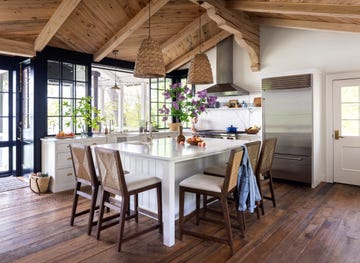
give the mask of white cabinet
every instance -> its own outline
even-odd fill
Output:
[[[75,181],[72,164],[71,156],[69,148],[69,144],[74,143],[80,143],[88,145],[101,144],[107,143],[107,137],[89,137],[85,138],[78,137],[71,139],[65,139],[47,138],[41,139],[42,143],[41,148],[41,158],[42,172],[47,172],[51,176],[50,185],[50,192],[58,192],[73,189],[75,185]]]

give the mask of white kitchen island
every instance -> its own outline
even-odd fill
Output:
[[[101,147],[119,150],[123,167],[131,173],[140,173],[144,175],[160,177],[162,181],[163,226],[163,243],[168,246],[175,245],[175,221],[178,217],[179,206],[178,203],[178,186],[180,181],[197,173],[201,173],[206,166],[213,166],[217,164],[224,164],[228,159],[229,153],[231,149],[241,146],[250,141],[246,140],[229,140],[205,138],[206,147],[192,146],[186,143],[183,145],[176,143],[176,138],[165,138],[161,139],[154,139],[150,145],[142,142],[129,142],[110,144],[97,145],[93,147]],[[139,206],[143,209],[156,214],[157,209],[155,189],[139,195]],[[195,209],[195,196],[188,195],[185,201],[185,215]]]

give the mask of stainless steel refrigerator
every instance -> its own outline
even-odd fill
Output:
[[[287,76],[280,80],[281,77],[265,79],[262,80],[263,95],[263,138],[276,137],[278,140],[273,162],[272,171],[273,178],[277,178],[306,183],[311,184],[312,172],[312,135],[313,131],[312,96],[312,90],[311,75],[307,75],[303,81],[296,80],[296,76]]]

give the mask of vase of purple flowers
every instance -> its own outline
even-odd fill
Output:
[[[194,95],[191,89],[184,85],[184,86],[180,83],[176,83],[169,86],[171,87],[163,93],[166,100],[171,100],[171,103],[163,105],[163,107],[159,109],[159,113],[165,115],[162,120],[167,121],[169,116],[172,116],[175,120],[176,123],[186,123],[197,117],[207,110],[206,109],[215,105],[217,98],[216,96],[208,96],[206,90],[199,91]]]

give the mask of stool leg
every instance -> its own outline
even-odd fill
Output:
[[[74,221],[77,207],[79,195],[77,193],[78,190],[80,190],[81,184],[80,182],[76,182],[75,185],[73,201],[72,210],[71,214],[70,225],[72,226],[74,225]]]
[[[268,172],[269,176],[269,182],[271,195],[273,206],[274,207],[276,207],[275,194],[274,195],[273,182],[271,172],[271,171]]]
[[[159,230],[160,235],[161,234],[163,233],[163,229],[162,208],[162,190],[161,183],[159,183],[157,187],[157,197],[158,213]]]
[[[88,228],[88,235],[91,235],[92,228],[94,215],[96,205],[98,190],[98,186],[92,186],[91,203],[89,215]]]
[[[199,218],[200,204],[200,194],[196,193],[196,225],[199,225],[200,217]]]
[[[126,218],[127,205],[129,197],[128,195],[126,198],[126,200],[121,201],[120,217],[119,221],[120,227],[118,239],[118,252],[122,251],[121,250],[122,243],[122,239],[124,231],[124,226]]]
[[[223,215],[225,226],[225,228],[227,233],[228,241],[229,247],[230,245],[231,255],[235,254],[234,253],[233,241],[232,236],[231,225],[229,213],[227,201],[227,197],[222,196],[220,199],[221,200],[221,204]]]
[[[105,208],[104,205],[106,199],[107,201],[109,197],[109,193],[103,190],[102,191],[102,196],[101,200],[100,209],[98,220],[97,228],[96,239],[99,240],[100,236],[100,234],[103,218]]]
[[[135,217],[135,222],[138,223],[138,196],[137,192],[134,196],[134,203],[136,216]],[[130,208],[129,206],[129,210],[130,212]]]

